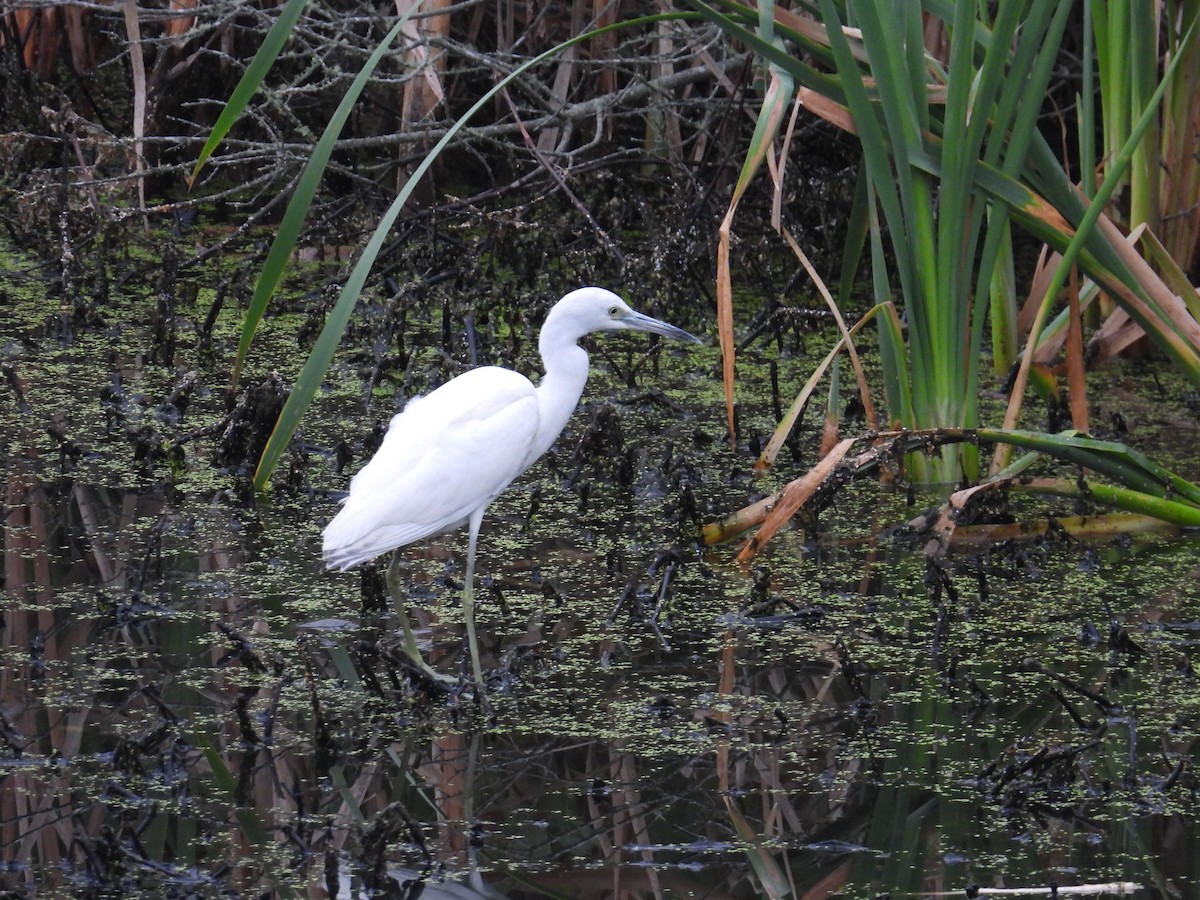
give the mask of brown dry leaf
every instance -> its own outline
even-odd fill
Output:
[[[1038,260],[1027,297],[1017,317],[1017,330],[1022,335],[1027,335],[1035,319],[1050,282],[1061,258],[1060,254],[1043,245]]]
[[[1108,217],[1102,214],[1097,221],[1096,226],[1105,236],[1116,253],[1130,270],[1169,323],[1192,348],[1200,348],[1200,322],[1193,318],[1183,299],[1172,291],[1159,275],[1154,271],[1138,251],[1126,241],[1117,227]]]
[[[167,21],[164,30],[165,35],[169,37],[179,37],[191,29],[195,22],[195,15],[179,15]],[[198,0],[170,0],[170,10],[178,12],[184,12],[195,9],[198,4]]]
[[[777,494],[774,505],[759,530],[746,544],[738,554],[738,561],[744,563],[752,559],[757,553],[792,517],[815,492],[843,459],[856,439],[847,438],[842,440],[815,466],[802,477],[791,482]]]
[[[1076,430],[1086,433],[1090,431],[1088,424],[1087,388],[1083,342],[1083,327],[1079,291],[1079,278],[1077,268],[1073,268],[1068,289],[1069,321],[1066,343],[1066,358],[1068,394],[1073,426]]]
[[[1094,333],[1089,342],[1097,351],[1096,362],[1102,362],[1118,355],[1145,336],[1144,330],[1123,310],[1118,308],[1109,315],[1099,329]]]
[[[827,415],[824,421],[823,429],[818,451],[818,454],[823,457],[830,453],[836,446],[839,439],[840,430],[839,427],[839,420],[835,417]]]
[[[822,119],[850,134],[856,134],[852,117],[847,108],[807,88],[801,87],[798,91],[798,98],[805,108]]]

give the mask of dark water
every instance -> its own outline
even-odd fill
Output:
[[[252,498],[228,450],[223,389],[228,355],[203,356],[195,329],[208,307],[183,308],[169,365],[137,349],[152,340],[153,322],[115,311],[59,341],[31,300],[11,294],[4,355],[14,376],[3,402],[5,473],[3,669],[0,673],[0,886],[18,896],[350,895],[351,887],[397,897],[409,879],[433,896],[927,896],[979,887],[1029,888],[1129,883],[1136,897],[1200,896],[1200,845],[1195,824],[1200,541],[1196,536],[1078,543],[1063,540],[965,550],[936,565],[878,531],[915,513],[904,495],[868,484],[849,487],[822,517],[823,540],[786,532],[751,569],[734,562],[736,547],[701,548],[697,526],[758,497],[747,452],[724,448],[713,348],[667,348],[648,361],[644,338],[600,342],[585,403],[549,460],[536,466],[490,511],[480,546],[480,629],[490,680],[487,700],[422,682],[406,666],[379,567],[340,576],[319,571],[319,534],[348,478],[335,470],[339,441],[358,459],[374,421],[388,417],[399,377],[386,378],[366,411],[363,358],[340,360],[272,492]],[[454,534],[404,550],[404,579],[432,660],[447,673],[461,670],[460,593],[465,538]],[[755,399],[752,368],[742,407],[746,431],[769,428],[769,403]],[[808,361],[783,355],[784,382],[800,383]],[[263,337],[268,354],[294,343],[283,324]],[[436,373],[438,353],[430,349],[405,370]],[[181,411],[177,392],[196,371]],[[749,350],[747,367],[775,350]]]

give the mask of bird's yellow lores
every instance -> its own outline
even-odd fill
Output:
[[[342,571],[414,541],[468,524],[469,532],[463,603],[465,623],[475,682],[482,686],[483,679],[474,625],[473,576],[478,533],[486,507],[517,477],[551,447],[575,409],[588,377],[589,359],[578,339],[592,332],[632,329],[699,344],[699,339],[677,327],[636,312],[610,290],[586,286],[567,294],[553,306],[540,332],[539,349],[545,372],[537,387],[519,373],[492,365],[461,374],[426,396],[413,399],[392,421],[378,452],[353,478],[344,506],[323,532],[323,558],[327,568]],[[407,654],[427,673],[443,679],[423,662],[406,616],[401,612]],[[388,571],[388,584],[399,609],[404,609],[395,559]]]

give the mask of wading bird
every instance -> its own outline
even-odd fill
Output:
[[[677,327],[636,312],[614,293],[597,287],[585,287],[564,295],[551,309],[540,332],[539,349],[545,372],[537,387],[515,371],[493,366],[476,368],[454,378],[426,396],[410,400],[404,410],[393,418],[378,452],[353,478],[343,507],[322,533],[324,566],[342,571],[417,540],[468,525],[469,533],[463,600],[465,627],[475,682],[483,684],[474,620],[473,579],[478,532],[487,506],[517,477],[545,453],[560,434],[580,399],[589,372],[588,354],[576,342],[591,332],[632,329],[700,344],[699,339]],[[405,613],[396,555],[388,569],[387,584],[400,612],[407,655],[426,673],[445,681],[423,661]]]

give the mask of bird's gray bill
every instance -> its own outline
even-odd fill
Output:
[[[682,329],[652,317],[631,310],[621,321],[627,327],[659,335],[677,340],[700,344],[702,340]]]

